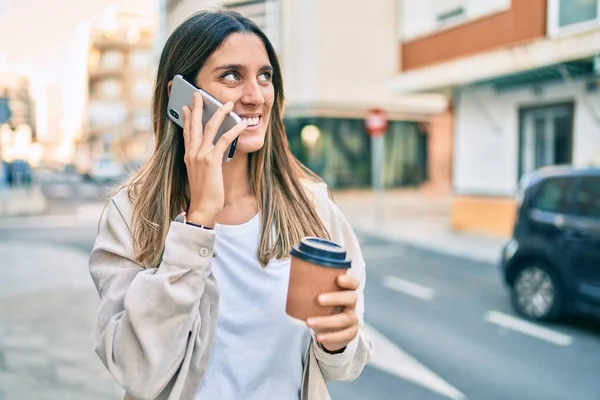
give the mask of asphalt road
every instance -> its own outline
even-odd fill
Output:
[[[600,399],[600,323],[573,317],[560,324],[531,324],[515,317],[497,267],[365,238],[365,250],[368,267],[368,280],[366,292],[366,322],[419,363],[419,368],[403,357],[392,363],[399,371],[377,369],[372,366],[354,383],[330,384],[334,398],[439,400],[463,398],[489,400],[512,399],[524,400],[528,399],[585,400]],[[452,387],[442,385],[423,372],[416,373],[422,366]],[[409,379],[395,379],[407,375],[414,375]]]
[[[367,329],[376,345],[376,356],[358,380],[350,383],[330,383],[330,391],[334,400],[404,399],[409,400],[471,399],[492,400],[509,399],[522,400],[593,400],[600,399],[600,326],[599,322],[573,318],[564,323],[548,325],[531,324],[516,318],[510,308],[507,294],[496,267],[413,248],[399,244],[359,235],[368,265],[367,284],[365,295]],[[90,251],[96,233],[95,218],[101,207],[99,203],[87,204],[84,199],[70,199],[66,207],[63,200],[56,200],[50,216],[5,219],[0,221],[0,242],[29,243],[33,252],[40,245],[55,245],[72,249],[84,255]],[[2,394],[2,376],[0,372],[0,394]]]

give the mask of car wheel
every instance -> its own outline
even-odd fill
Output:
[[[516,312],[530,319],[548,321],[557,319],[561,316],[563,309],[563,303],[564,295],[562,286],[553,270],[552,270],[545,264],[541,262],[531,262],[523,264],[516,273],[515,278],[511,287],[511,294],[512,302]]]

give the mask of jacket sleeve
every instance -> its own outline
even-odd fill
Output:
[[[358,240],[350,224],[334,202],[325,194],[326,198],[321,200],[328,206],[321,213],[325,223],[329,230],[332,240],[346,248],[352,263],[348,274],[355,276],[359,281],[358,296],[356,312],[359,322],[359,331],[357,335],[340,354],[329,354],[317,344],[313,346],[323,377],[327,381],[351,381],[358,377],[372,356],[373,348],[363,329],[364,315],[364,289],[366,281],[365,263]]]
[[[100,303],[94,336],[96,353],[117,382],[130,394],[139,399],[155,399],[172,379],[182,362],[187,349],[195,340],[188,340],[195,324],[200,324],[198,306],[204,291],[206,277],[209,273],[214,250],[215,232],[175,222],[171,223],[166,240],[162,261],[158,268],[146,269],[134,261],[132,234],[123,210],[126,206],[118,206],[113,198],[105,211],[89,262],[90,273],[100,296]]]

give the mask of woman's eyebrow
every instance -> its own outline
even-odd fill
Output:
[[[212,70],[215,72],[222,70],[232,70],[239,71],[245,68],[242,65],[238,64],[228,64],[226,65],[218,66]]]
[[[213,69],[213,72],[217,72],[223,70],[228,70],[239,71],[244,70],[247,68],[246,67],[240,64],[225,64],[227,65],[218,66]],[[270,65],[265,65],[261,67],[260,66],[259,71],[269,71],[269,72],[273,71],[273,67]]]

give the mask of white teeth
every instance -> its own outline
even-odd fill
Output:
[[[258,125],[259,121],[260,121],[260,117],[254,117],[250,118],[243,118],[243,120],[248,122],[248,126],[254,126]]]

